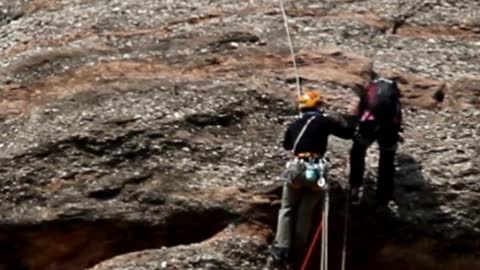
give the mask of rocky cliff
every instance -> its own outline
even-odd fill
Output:
[[[295,82],[278,1],[184,0],[166,1],[102,0],[20,0],[0,2],[0,183],[0,269],[50,270],[205,269],[263,269],[275,223],[280,183],[276,180],[288,155],[279,147],[283,130],[296,114],[294,106]],[[341,114],[356,97],[353,90],[365,83],[369,71],[398,76],[405,106],[406,134],[397,158],[396,197],[400,208],[395,216],[378,217],[370,209],[378,156],[375,147],[369,153],[368,183],[364,207],[352,210],[347,269],[480,269],[480,83],[480,2],[473,0],[456,1],[444,0],[336,0],[320,1],[303,0],[286,2],[303,87],[321,90],[328,98],[327,111]],[[329,153],[333,189],[331,269],[339,269],[340,236],[350,142],[332,138]]]

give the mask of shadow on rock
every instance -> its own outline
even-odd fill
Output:
[[[389,269],[393,270],[400,269],[449,269],[454,266],[458,269],[472,269],[471,266],[476,264],[474,257],[468,257],[452,254],[444,257],[438,254],[448,254],[440,251],[445,247],[435,235],[432,225],[426,220],[433,220],[429,217],[439,212],[442,202],[435,190],[431,188],[424,177],[422,164],[412,156],[404,153],[399,153],[396,158],[397,163],[396,167],[395,190],[394,198],[397,205],[396,209],[391,208],[386,212],[379,212],[374,208],[375,200],[376,183],[367,180],[363,204],[358,207],[351,208],[348,234],[347,255],[347,269],[361,270],[366,269]],[[342,245],[343,223],[344,214],[334,213],[331,222],[332,243],[330,247],[332,256],[332,267],[336,268],[340,266]]]
[[[370,177],[366,178],[365,190],[362,204],[349,209],[347,252],[347,269],[363,270],[380,269],[438,269],[444,263],[452,263],[456,258],[446,261],[439,260],[434,254],[438,245],[437,241],[428,233],[428,224],[420,224],[422,211],[418,209],[424,209],[424,204],[429,204],[429,208],[441,206],[434,192],[429,189],[423,174],[422,166],[414,157],[400,152],[397,156],[397,172],[395,182],[395,197],[398,207],[380,212],[375,207],[375,200],[376,184]],[[331,217],[329,221],[329,269],[340,269],[343,245],[345,213],[346,191],[339,186],[335,185],[332,190]],[[320,261],[320,249],[318,245],[309,264],[309,269],[318,269]]]

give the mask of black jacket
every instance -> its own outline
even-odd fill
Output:
[[[306,123],[311,117],[315,116],[315,118],[309,125],[303,135],[300,139],[296,149],[295,154],[306,152],[314,153],[323,156],[327,150],[328,138],[329,135],[333,135],[345,139],[350,139],[353,137],[355,130],[355,125],[344,121],[337,120],[325,114],[318,111],[310,111],[303,113],[302,117],[293,122],[286,131],[283,143],[284,150],[292,150],[297,137]]]

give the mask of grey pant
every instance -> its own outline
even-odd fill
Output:
[[[295,253],[300,252],[307,248],[312,222],[315,216],[314,210],[322,197],[322,192],[318,191],[313,191],[307,188],[295,189],[291,188],[286,182],[283,187],[281,206],[278,216],[277,231],[273,245],[280,248],[285,248],[292,249]]]

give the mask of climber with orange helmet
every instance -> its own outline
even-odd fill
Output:
[[[270,251],[271,255],[271,261],[287,263],[293,263],[307,248],[314,211],[321,198],[320,191],[325,183],[326,164],[324,157],[327,150],[328,138],[330,134],[345,139],[352,139],[354,132],[354,123],[350,124],[349,121],[342,121],[327,114],[321,109],[325,99],[316,91],[307,91],[298,98],[298,107],[301,113],[300,117],[290,124],[284,136],[283,145],[284,149],[292,152],[294,157],[288,164],[283,177],[285,181],[283,187],[281,205],[278,215],[278,221],[276,235]],[[313,172],[308,173],[310,168],[314,168]],[[304,176],[299,178],[298,174]]]

